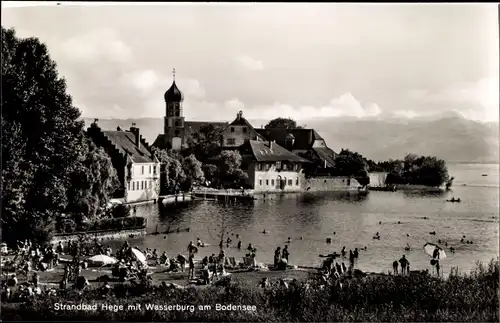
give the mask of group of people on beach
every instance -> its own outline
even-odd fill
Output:
[[[273,264],[275,269],[286,269],[286,267],[289,261],[289,258],[290,254],[288,249],[288,245],[285,245],[282,251],[281,249],[282,248],[278,246],[274,254],[274,264]]]

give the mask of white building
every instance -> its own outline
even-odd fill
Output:
[[[111,158],[113,165],[117,172],[121,185],[117,198],[123,198],[125,202],[140,202],[158,199],[160,184],[160,163],[156,156],[152,153],[148,143],[141,137],[139,128],[133,127],[125,131],[118,127],[116,131],[102,131],[95,122],[89,128],[87,132],[97,146],[103,147]]]
[[[303,190],[305,178],[303,171],[303,166],[311,162],[296,155],[275,143],[270,141],[266,142],[264,141],[248,140],[239,149],[244,161],[244,169],[248,175],[247,184],[256,192],[274,192],[293,191],[297,192]]]

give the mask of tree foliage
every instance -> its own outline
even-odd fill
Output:
[[[198,160],[196,158],[194,154],[190,154],[190,155],[184,158],[182,163],[185,175],[186,175],[186,179],[184,187],[188,189],[196,182],[200,182],[204,181],[204,173],[202,167],[202,163]]]
[[[72,213],[76,222],[79,223],[85,219],[94,218],[99,215],[102,207],[107,205],[114,191],[118,190],[120,185],[116,171],[113,166],[111,159],[103,149],[98,147],[89,138],[83,138],[85,151],[75,165],[75,169],[71,175],[71,186],[68,191],[68,199],[69,203],[66,211]]]
[[[219,154],[221,150],[221,137],[223,129],[221,127],[217,127],[211,124],[201,126],[199,131],[192,133],[188,135],[187,142],[188,148],[186,152],[188,155],[193,154],[196,158],[196,159],[204,164],[209,162],[211,158]]]
[[[418,156],[413,154],[409,154],[401,161],[394,161],[392,170],[390,169],[386,179],[386,184],[390,185],[397,184],[426,185],[425,186],[437,187],[441,186],[450,180],[447,167],[445,161],[436,157],[422,156]]]
[[[335,164],[334,175],[341,176],[351,176],[356,178],[360,184],[364,186],[369,184],[370,180],[368,174],[368,166],[364,158],[361,154],[346,149],[342,149],[335,159]]]
[[[180,189],[185,190],[189,190],[193,184],[204,180],[204,173],[202,167],[202,163],[196,159],[195,155],[191,154],[185,157],[178,153],[173,151],[162,150],[152,147],[161,164],[160,169],[160,175],[161,183],[160,194],[170,194]]]
[[[304,128],[303,126],[299,126],[296,121],[290,118],[284,118],[280,117],[274,119],[270,121],[265,125],[265,129],[281,128],[290,129],[300,129]]]
[[[241,169],[242,159],[241,155],[238,151],[228,150],[224,150],[212,160],[217,169],[215,176],[219,184],[227,186],[240,186],[247,177],[248,175]]]
[[[108,195],[107,190],[113,176],[109,168],[107,157],[101,152],[89,148],[83,132],[84,122],[79,120],[80,111],[73,106],[71,96],[67,94],[65,80],[59,77],[55,62],[51,60],[46,46],[36,38],[17,38],[13,29],[2,28],[2,167],[2,228],[3,240],[12,244],[18,239],[32,239],[39,243],[48,242],[58,215],[71,209],[86,215],[94,213],[95,206],[105,201]],[[90,187],[88,181],[98,179]],[[90,199],[85,204],[81,201],[86,197]],[[84,178],[84,173],[91,178]]]
[[[70,185],[70,174],[75,170],[75,162],[82,153],[83,121],[78,120],[80,113],[72,104],[72,99],[66,92],[66,84],[64,79],[58,77],[55,62],[50,59],[47,47],[36,38],[18,39],[13,29],[7,30],[2,27],[2,157],[3,162],[2,175],[2,224],[4,239],[9,240],[37,235],[39,230],[49,224],[53,215],[63,211],[69,203],[65,192]]]

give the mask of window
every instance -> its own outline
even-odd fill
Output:
[[[172,110],[168,110],[167,116],[168,115],[170,117],[172,117],[174,114]]]
[[[127,188],[130,192],[130,181],[127,186]]]
[[[156,174],[156,166],[153,166],[153,174]]]
[[[178,117],[180,116],[180,111],[176,110],[175,112],[175,116]]]
[[[145,189],[144,188],[144,182],[143,181],[139,182],[141,183],[141,190]]]
[[[295,164],[295,170],[298,171],[299,171],[300,167],[300,165],[299,164]]]
[[[271,180],[271,185],[274,186],[275,184],[274,179]]]
[[[266,179],[266,186],[269,186],[269,181],[270,180]]]
[[[149,173],[150,175],[152,171],[152,167],[150,164],[149,169]]]
[[[268,171],[270,167],[270,165],[269,164],[265,164],[265,170]]]
[[[262,164],[258,163],[257,166],[257,170],[261,171],[262,169]]]
[[[259,185],[262,186],[262,180],[259,180]]]
[[[296,178],[296,186],[300,185],[299,184],[299,180],[300,179]]]
[[[175,136],[178,137],[179,137],[180,133],[180,130],[175,130]]]
[[[290,180],[289,178],[288,183],[289,186],[293,185],[293,183],[291,179]]]
[[[176,127],[180,127],[181,125],[181,120],[177,120],[179,119],[175,120],[175,123],[174,123]],[[178,114],[178,113],[179,112],[175,113]]]
[[[144,173],[144,166],[141,166],[141,175],[145,174]]]
[[[227,138],[227,144],[230,145],[235,145],[235,138]]]
[[[174,107],[178,109],[180,108],[180,103],[176,102],[178,103],[174,103]]]
[[[287,170],[287,164],[285,163],[282,165],[283,169],[283,170]]]
[[[276,163],[276,168],[277,170],[281,169],[281,163],[282,162],[278,161]]]
[[[135,182],[132,182],[132,190],[135,190]]]
[[[235,132],[235,128],[233,127],[231,127],[230,130],[231,132]]]
[[[246,133],[247,131],[247,127],[243,127],[243,133]]]

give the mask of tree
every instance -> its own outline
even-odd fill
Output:
[[[408,154],[402,161],[389,161],[390,169],[386,179],[386,184],[390,185],[399,184],[422,185],[434,187],[439,187],[446,183],[451,187],[452,181],[449,176],[447,167],[445,161],[434,157],[424,156],[420,156],[412,154]]]
[[[41,243],[49,237],[45,229],[49,230],[54,216],[63,211],[68,204],[67,189],[71,185],[70,180],[75,164],[84,149],[82,144],[83,122],[79,120],[80,111],[72,105],[72,99],[66,92],[66,81],[58,76],[55,62],[51,60],[46,46],[36,38],[17,39],[13,29],[6,30],[2,27],[2,158],[3,162],[2,173],[2,231],[4,240],[12,244],[16,239],[35,238]]]
[[[203,173],[204,171],[204,176],[206,180],[211,182],[215,180],[213,179],[216,179],[217,173],[217,166],[213,164],[203,164],[202,167]]]
[[[185,152],[189,155],[192,154],[200,161],[204,164],[208,162],[212,158],[216,156],[220,153],[221,149],[221,137],[223,129],[220,127],[216,127],[211,124],[203,125],[198,132],[194,132],[188,136],[187,141],[188,148]]]
[[[218,182],[230,186],[241,185],[248,175],[241,169],[242,157],[238,151],[228,150],[224,150],[214,159],[214,163],[217,168],[216,178]]]
[[[186,177],[186,181],[183,185],[184,188],[189,190],[194,182],[202,182],[204,179],[204,173],[202,169],[202,163],[196,159],[195,155],[191,154],[183,159],[183,164],[182,162],[184,172]]]
[[[288,129],[300,129],[304,128],[303,126],[299,126],[296,121],[290,118],[284,118],[280,117],[274,119],[270,121],[265,125],[265,129],[281,128]]]
[[[368,174],[368,166],[366,162],[364,157],[358,153],[349,151],[349,150],[342,149],[335,159],[335,170],[334,168],[335,175],[344,176],[352,176],[356,178],[360,184],[364,186],[369,184],[370,180]]]
[[[67,212],[73,213],[75,221],[79,224],[85,219],[92,218],[102,214],[99,212],[107,205],[112,195],[120,186],[116,171],[113,166],[111,159],[103,149],[98,147],[89,138],[83,138],[85,151],[79,159],[71,176],[71,181],[72,185],[68,191],[68,203]]]
[[[182,160],[182,156],[176,152],[172,151],[162,150],[153,147],[153,150],[161,164],[160,169],[160,177],[161,183],[160,194],[167,194],[176,192],[183,184],[186,180],[186,175],[184,171],[183,165],[181,161]]]

